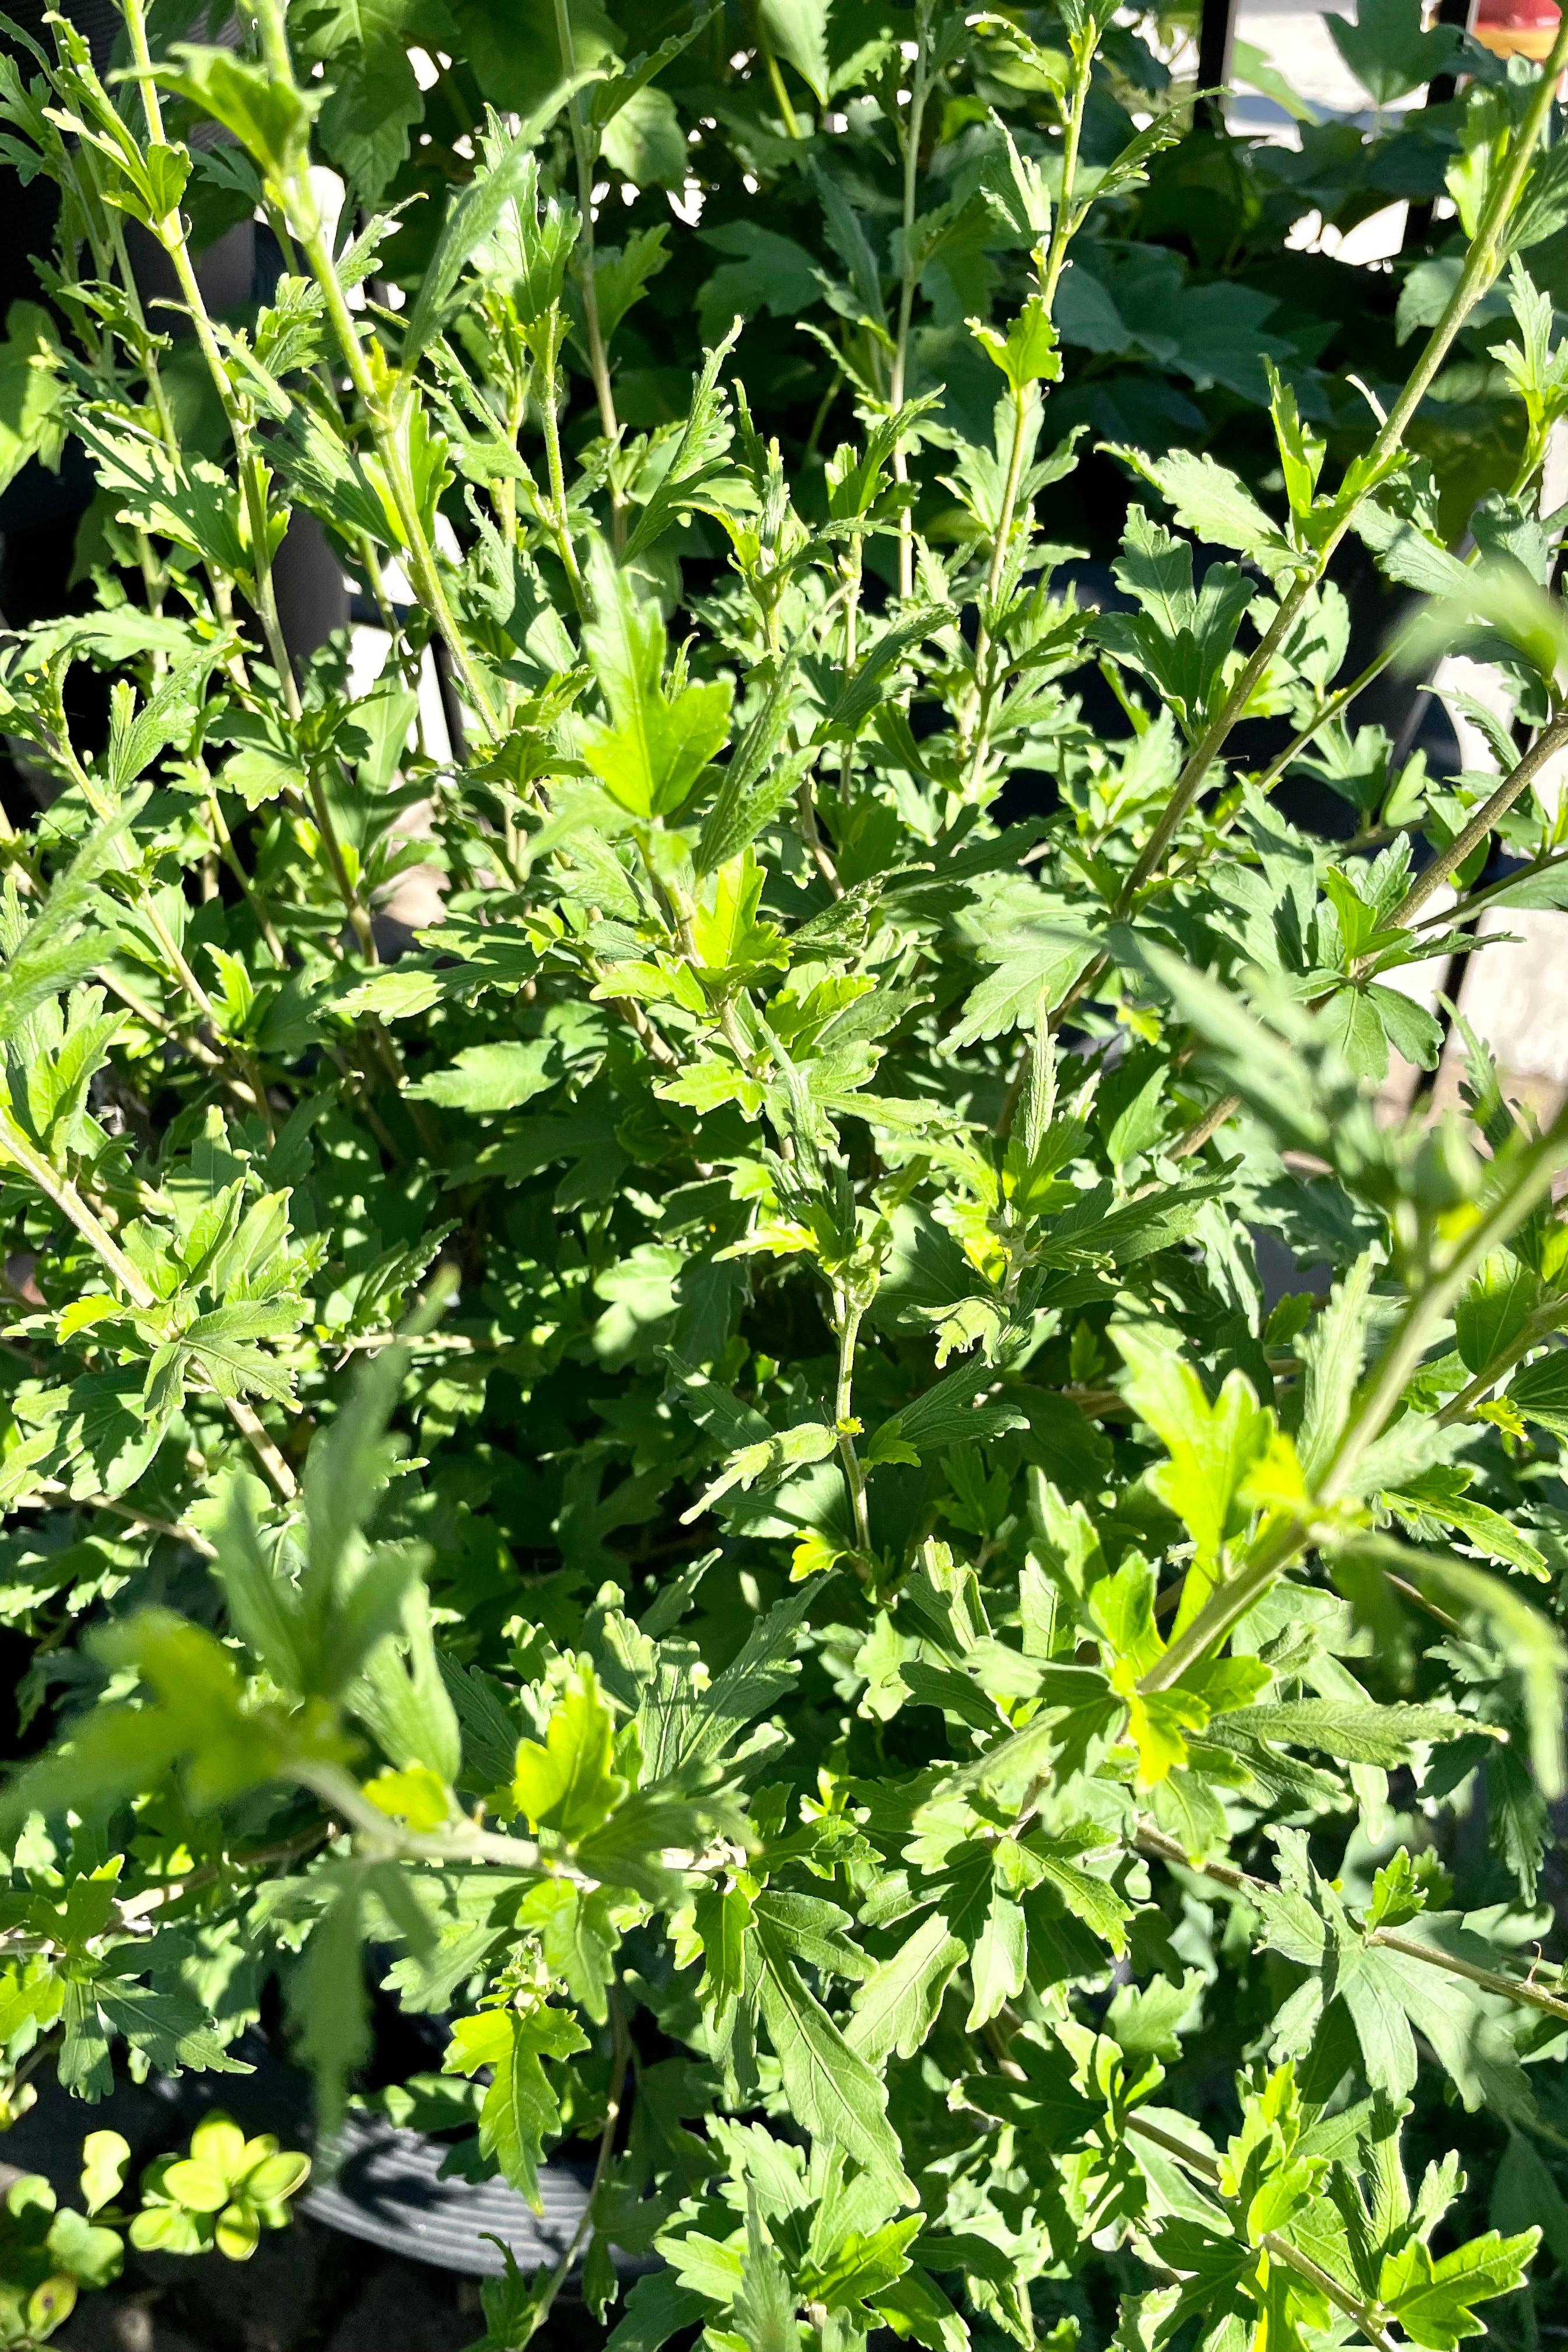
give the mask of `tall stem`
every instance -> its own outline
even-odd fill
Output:
[[[562,316],[558,309],[552,311],[544,336],[544,351],[540,368],[539,402],[551,495],[553,530],[558,549],[579,614],[586,610],[586,599],[571,532],[561,442],[556,388],[558,362],[563,329]]]
[[[1124,915],[1163,859],[1168,847],[1216,757],[1249,704],[1272,659],[1328,570],[1330,561],[1373,487],[1378,467],[1400,447],[1403,436],[1468,317],[1495,279],[1503,259],[1503,235],[1531,167],[1568,54],[1568,17],[1565,14],[1502,173],[1451,297],[1361,467],[1365,487],[1347,500],[1311,565],[1285,597],[1272,624],[1186,761],[1161,818],[1118,898],[1116,912]]]
[[[289,191],[293,231],[318,286],[354,389],[364,405],[405,541],[413,583],[447,643],[476,713],[492,740],[501,733],[500,722],[456,624],[429,536],[425,530],[405,456],[395,404],[417,397],[411,381],[402,380],[389,403],[385,385],[377,383],[325,237],[318,205],[302,163],[294,163]],[[278,80],[298,88],[280,0],[255,0],[268,67]]]
[[[1075,79],[1064,134],[1063,170],[1060,196],[1055,216],[1046,266],[1040,283],[1041,298],[1047,313],[1051,313],[1068,245],[1082,218],[1075,205],[1075,185],[1085,110],[1091,83],[1091,60],[1086,61]]]
[[[287,953],[267,906],[239,856],[221,806],[218,791],[216,784],[207,795],[207,809],[221,858],[232,873],[258,926],[258,929],[279,970],[287,969]]]
[[[1568,1156],[1568,1111],[1566,1108],[1542,1134],[1522,1147],[1498,1198],[1472,1228],[1446,1268],[1423,1286],[1373,1370],[1363,1402],[1344,1433],[1319,1488],[1326,1502],[1346,1493],[1355,1468],[1389,1419],[1436,1329],[1463,1293],[1479,1265],[1506,1240],[1550,1192],[1552,1178]]]
[[[853,1425],[853,1382],[856,1346],[865,1307],[841,1293],[837,1300],[839,1345],[835,1404],[839,1452],[850,1496],[858,1544],[862,1552],[869,1555],[871,1543],[866,1476],[855,1445]]]
[[[982,779],[987,749],[991,709],[995,688],[989,672],[993,639],[990,625],[1001,588],[1027,445],[1029,394],[1025,390],[1014,394],[1014,429],[999,519],[988,572],[985,604],[978,622],[973,663],[976,711],[966,791],[972,798]]]
[[[903,168],[900,301],[889,400],[895,413],[904,403],[909,345],[917,278],[912,247],[917,198],[919,154],[930,84],[928,47],[931,12],[924,1],[916,9],[916,55],[911,77],[909,112],[901,132]],[[900,516],[899,568],[900,595],[906,600],[911,596],[913,584],[913,519],[907,507]],[[900,485],[908,481],[908,460],[901,439],[893,452],[893,474]]]
[[[620,437],[597,302],[595,283],[593,187],[594,157],[579,92],[574,90],[567,108],[577,174],[580,219],[579,241],[580,272],[588,355],[604,437],[613,445]],[[567,0],[554,0],[554,14],[563,72],[569,79],[576,72],[576,56]],[[617,492],[612,491],[618,541],[624,524],[624,508]]]
[[[302,251],[320,288],[354,388],[365,407],[402,529],[416,591],[430,611],[454,660],[473,709],[492,740],[501,733],[500,719],[459,631],[440,573],[434,549],[421,520],[396,419],[373,373],[318,219],[300,236]],[[404,386],[404,398],[416,397],[412,385]]]
[[[290,719],[298,719],[301,709],[298,688],[281,631],[272,577],[266,510],[268,471],[262,461],[249,414],[234,392],[190,255],[183,220],[177,205],[153,229],[171,261],[205,361],[227,422],[235,450],[250,543],[257,614]],[[148,41],[143,0],[122,0],[124,17],[138,79],[148,137],[155,144],[167,143]]]
[[[1406,929],[1454,871],[1479,847],[1557,751],[1568,743],[1568,712],[1563,712],[1545,729],[1512,772],[1473,815],[1452,843],[1438,852],[1425,867],[1389,919],[1389,928]]]

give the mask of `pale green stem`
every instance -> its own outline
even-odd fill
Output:
[[[1042,300],[1048,314],[1053,311],[1055,297],[1070,241],[1084,215],[1075,205],[1076,177],[1086,104],[1091,84],[1091,58],[1076,76],[1064,136],[1062,186],[1040,289]]]
[[[1378,2352],[1397,2352],[1397,2348],[1371,2306],[1342,2286],[1331,2273],[1278,2233],[1268,2231],[1257,2242],[1272,2261],[1296,2273],[1354,2323]],[[1219,2195],[1220,2168],[1213,2158],[1179,2139],[1138,2113],[1126,2118],[1126,2128],[1164,2149],[1213,2187]]]
[[[1373,1371],[1365,1395],[1320,1485],[1321,1498],[1329,1502],[1344,1493],[1354,1470],[1388,1420],[1423,1356],[1436,1328],[1459,1298],[1477,1269],[1550,1192],[1552,1178],[1568,1156],[1568,1111],[1566,1108],[1542,1134],[1521,1147],[1500,1197],[1481,1215],[1447,1266],[1419,1292]]]
[[[279,624],[272,579],[266,516],[266,470],[249,418],[235,395],[189,252],[183,221],[176,206],[153,231],[170,257],[205,361],[225,414],[234,445],[251,548],[257,613],[289,716],[297,719],[301,710],[298,688]],[[148,42],[142,0],[121,0],[150,140],[165,144],[160,103]]]
[[[1495,279],[1503,261],[1503,234],[1531,164],[1568,52],[1568,17],[1565,14],[1494,193],[1453,292],[1415,366],[1367,454],[1369,473],[1400,447],[1405,434],[1465,320]],[[1116,912],[1124,915],[1160,864],[1215,758],[1247,708],[1270,663],[1321,579],[1370,488],[1348,503],[1312,562],[1282,601],[1279,613],[1184,764],[1166,807],[1118,899]]]
[[[855,1444],[853,1428],[853,1384],[856,1347],[864,1307],[839,1295],[837,1325],[839,1341],[835,1405],[839,1453],[850,1496],[858,1544],[864,1554],[870,1556],[871,1542],[866,1475]]]
[[[757,31],[757,42],[787,136],[792,142],[802,137],[800,125],[788,94],[776,57],[762,26],[759,14]]]
[[[995,688],[989,673],[992,639],[988,615],[994,612],[1005,569],[1024,465],[1028,417],[1028,394],[1021,391],[1014,394],[1015,409],[1014,430],[1000,514],[988,573],[985,604],[977,625],[973,673],[978,699],[966,792],[972,797],[983,775],[988,743],[990,715]]]
[[[1321,730],[1357,698],[1399,656],[1409,640],[1411,631],[1393,638],[1387,647],[1351,682],[1320,703],[1310,720],[1256,781],[1258,793],[1267,794],[1294,761],[1306,749]]]
[[[589,360],[604,437],[614,445],[619,438],[619,428],[596,299],[593,210],[593,172],[595,158],[579,92],[574,89],[568,102],[568,113],[578,181],[580,224],[581,281]],[[567,0],[554,0],[554,15],[563,73],[570,78],[576,72],[576,55]],[[618,538],[624,512],[617,498],[615,508]]]
[[[1472,816],[1453,842],[1435,854],[1387,921],[1390,929],[1406,929],[1453,872],[1485,841],[1500,819],[1533,782],[1552,755],[1568,743],[1568,712],[1563,712],[1543,730],[1510,775]]]
[[[551,494],[554,537],[579,614],[587,612],[587,602],[571,531],[562,451],[556,387],[558,358],[563,325],[559,308],[552,312],[545,338],[544,356],[540,371],[540,408]]]
[[[1438,1948],[1385,1928],[1366,1930],[1365,1940],[1467,1979],[1492,1994],[1531,2007],[1561,2020],[1568,2021],[1568,2000],[1527,1979],[1516,1979],[1462,1958]],[[1272,1892],[1267,1883],[1230,1864],[1210,1860],[1193,1862],[1181,1845],[1146,1820],[1139,1823],[1135,1843],[1143,1853],[1181,1868],[1190,1869],[1246,1895],[1249,1891]]]
[[[909,112],[902,131],[903,165],[900,292],[889,392],[889,404],[895,413],[903,405],[916,278],[912,246],[918,188],[919,152],[930,86],[928,67],[929,6],[922,5],[916,9],[916,55],[911,78]],[[913,585],[913,519],[907,509],[900,517],[899,571],[900,598],[910,599]],[[901,438],[893,452],[893,476],[901,484],[908,481],[908,460]]]

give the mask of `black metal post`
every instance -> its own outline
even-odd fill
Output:
[[[1407,253],[1417,252],[1431,239],[1434,219],[1434,203],[1429,198],[1410,203],[1401,250]],[[1468,31],[1474,0],[1439,0],[1435,22]],[[1457,76],[1451,72],[1436,76],[1428,86],[1424,104],[1428,107],[1449,104],[1457,94]]]
[[[1198,87],[1200,91],[1215,93],[1201,101],[1201,111],[1212,131],[1219,134],[1225,128],[1224,102],[1230,90],[1237,0],[1202,0],[1199,37]]]

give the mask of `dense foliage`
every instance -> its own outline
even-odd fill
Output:
[[[0,839],[0,1190],[7,1237],[0,1600],[21,1672],[0,1959],[7,2113],[44,2063],[91,2104],[117,2070],[225,2069],[258,2018],[311,2066],[328,2133],[358,2085],[531,2195],[555,2144],[596,2149],[590,2233],[553,2272],[488,2291],[489,2352],[528,2342],[573,2268],[621,2352],[917,2341],[1214,2348],[1534,2343],[1531,2256],[1568,2262],[1550,1806],[1562,1796],[1568,1228],[1552,1203],[1568,1131],[1518,1114],[1472,1038],[1461,1110],[1380,1115],[1391,1055],[1430,1071],[1443,1034],[1400,973],[1474,949],[1482,909],[1568,904],[1552,756],[1568,743],[1568,639],[1541,474],[1568,391],[1550,289],[1568,202],[1549,67],[1506,68],[1391,0],[1335,32],[1374,112],[1272,150],[1225,139],[1171,82],[1169,27],[1089,0],[967,19],[942,0],[764,0],[760,12],[262,0],[230,49],[130,0],[119,66],[102,75],[68,22],[0,65],[5,156],[61,192],[48,302],[13,310],[0,376],[0,468],[85,446],[99,489],[79,541],[79,608],[6,644],[0,712],[41,805]],[[35,2343],[118,2261],[122,2142],[87,2141],[82,2217],[24,2182],[0,2233],[0,2338]],[[144,2178],[133,2243],[245,2255],[302,2178],[302,2161],[220,2119]],[[1497,665],[1514,723],[1479,712],[1496,768],[1441,777],[1352,708],[1369,684],[1462,645]],[[382,628],[289,656],[272,576],[292,513],[321,527]],[[1394,192],[1428,204],[1396,275],[1280,251],[1309,210],[1344,224]],[[208,312],[197,247],[259,207],[280,274],[244,318]],[[1373,562],[1417,618],[1352,658],[1350,597]],[[442,916],[410,942],[378,914],[411,867],[437,872]],[[439,2022],[443,2069],[398,2076],[393,2009]],[[1381,110],[1455,67],[1471,79],[1402,125]],[[1258,1235],[1295,1251],[1301,1287],[1265,1292]],[[663,2257],[620,2309],[613,2249]],[[151,304],[137,245],[161,249],[179,301]]]

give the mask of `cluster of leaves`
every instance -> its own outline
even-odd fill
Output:
[[[117,2202],[132,2153],[121,2135],[106,2129],[88,2133],[83,2144],[79,2189],[83,2210],[58,2207],[55,2190],[44,2177],[28,2173],[12,2181],[0,2221],[0,2340],[9,2352],[33,2352],[70,2315],[81,2289],[107,2287],[121,2273],[125,2236],[138,2249],[194,2255],[216,2246],[231,2260],[246,2260],[254,2252],[261,2227],[282,2228],[289,2221],[288,2200],[308,2179],[310,2159],[264,2137],[247,2141],[233,2121],[216,2112],[195,2129],[187,2157],[160,2158],[144,2170],[140,2208],[128,2215]]]
[[[0,716],[40,796],[0,837],[0,1212],[6,1223],[0,1613],[16,1643],[19,1768],[1,1808],[0,2038],[13,2115],[42,2063],[89,2103],[129,2069],[242,2071],[241,2033],[284,2007],[330,2133],[374,2049],[365,1977],[445,2029],[444,2069],[377,2093],[394,2118],[468,2130],[452,2161],[532,2196],[554,2144],[597,2147],[584,2227],[554,2270],[487,2291],[489,2352],[526,2344],[573,2271],[623,2352],[700,2330],[713,2347],[1110,2341],[1133,2352],[1411,2344],[1533,2338],[1519,2290],[1540,2236],[1568,2264],[1550,1823],[1564,1784],[1568,1230],[1552,1196],[1568,1135],[1514,1108],[1479,1044],[1442,1120],[1379,1109],[1391,1066],[1433,1070],[1444,1041],[1410,968],[1478,948],[1483,913],[1564,904],[1568,642],[1541,472],[1568,389],[1542,249],[1559,226],[1558,68],[1485,69],[1405,138],[1441,150],[1464,240],[1405,273],[1416,360],[1358,428],[1345,386],[1248,334],[1268,463],[1237,471],[1093,404],[1082,324],[1122,267],[1142,335],[1223,341],[1169,247],[1127,245],[1173,157],[1212,152],[1107,0],[969,21],[942,0],[688,14],[652,41],[574,2],[486,47],[484,8],[378,16],[263,0],[227,48],[125,0],[123,63],[103,79],[68,21],[0,66],[6,154],[60,190],[49,302],[11,320],[16,458],[81,441],[100,488],[79,553],[92,604],[0,650]],[[1400,642],[1412,662],[1462,645],[1492,662],[1513,717],[1477,713],[1496,765],[1437,779],[1353,709],[1395,646],[1347,678],[1349,548],[1424,606]],[[134,2243],[245,2254],[299,2184],[301,2163],[216,2118],[147,2179]],[[692,89],[716,152],[816,209],[809,249],[743,210],[606,236],[612,188],[672,185]],[[752,398],[755,319],[797,268],[837,325],[808,455]],[[297,659],[279,620],[279,551],[311,524],[380,621]],[[1072,572],[1073,420],[1110,422],[1128,520],[1097,604]],[[1467,338],[1487,338],[1513,442],[1479,496],[1432,421]],[[245,318],[211,314],[193,255],[217,200],[263,215],[282,273]],[[1338,35],[1379,107],[1458,56],[1386,6]],[[670,416],[635,407],[662,261],[704,289]],[[19,2341],[57,2311],[71,2233],[31,2189],[16,2209]],[[1348,841],[1290,822],[1274,788],[1308,777],[1351,810]],[[1258,1266],[1263,1233],[1323,1276],[1279,1297]],[[437,165],[406,140],[483,84]],[[411,941],[395,914],[416,866],[441,905]],[[159,309],[132,263],[150,239],[179,292]],[[1049,812],[1009,824],[998,800],[1022,772]],[[616,2253],[657,2257],[618,2315]],[[105,726],[83,720],[84,672],[109,678]],[[321,163],[353,182],[334,227]]]

